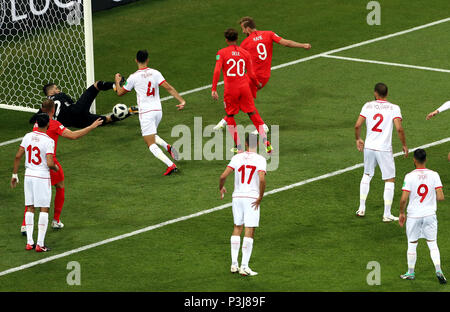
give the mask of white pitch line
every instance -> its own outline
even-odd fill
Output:
[[[350,61],[365,63],[369,63],[373,64],[384,65],[400,67],[416,69],[422,70],[433,71],[437,72],[450,73],[450,70],[446,69],[435,68],[429,67],[420,66],[397,63],[380,61],[371,60],[356,58],[347,57],[331,55],[324,55],[321,57]]]
[[[368,40],[358,43],[346,46],[341,48],[335,49],[325,52],[296,60],[271,67],[271,70],[274,70],[294,65],[303,62],[309,61],[318,58],[326,56],[346,50],[358,47],[376,42],[405,34],[433,26],[450,21],[450,17],[443,19],[439,20],[426,24],[418,26],[408,29],[387,35]],[[210,84],[204,86],[193,89],[186,91],[180,93],[180,95],[184,95],[201,91],[212,87],[212,85]],[[173,98],[173,96],[168,96],[161,99],[161,101],[165,101]],[[9,141],[5,144],[0,143],[0,146],[6,145],[13,142]],[[223,82],[222,81],[217,84],[222,86]]]
[[[169,225],[204,215],[233,206],[231,202],[226,204],[192,214],[174,219],[150,226],[128,233],[117,236],[95,243],[84,246],[59,254],[26,264],[0,272],[0,277],[9,274],[42,264],[93,248],[136,235],[143,233]],[[284,191],[313,182],[325,179],[345,173],[364,166],[363,162],[355,165],[339,170],[316,177],[302,181],[289,185],[266,192],[265,192],[264,196],[275,194]],[[412,152],[419,148],[426,148],[442,144],[450,141],[450,136],[441,140],[420,146],[410,150]],[[403,155],[403,151],[393,155],[396,157]]]
[[[23,137],[19,137],[21,138],[18,138],[7,141],[0,143],[0,146],[2,146],[17,142],[22,140]]]

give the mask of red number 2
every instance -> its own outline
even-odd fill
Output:
[[[256,166],[247,165],[242,165],[238,170],[240,173],[241,171],[241,183],[244,184],[245,182],[245,168],[251,169],[251,171],[248,179],[247,184],[250,184],[251,181],[255,171],[256,171]]]
[[[28,162],[30,163],[34,163],[32,164],[37,165],[41,164],[42,160],[40,154],[41,153],[39,148],[37,147],[33,147],[30,145],[29,144],[27,148],[28,154]],[[32,152],[36,152],[35,153],[33,158]],[[36,157],[36,161],[35,159]]]
[[[147,96],[151,96],[153,95],[154,97],[155,93],[155,89],[153,88],[151,88],[151,81],[148,83]]]
[[[422,184],[418,187],[417,192],[417,194],[422,197],[420,201],[420,203],[422,203],[426,197],[428,193],[428,186],[426,184]],[[423,192],[421,192],[421,191],[423,187]]]
[[[383,121],[383,115],[378,113],[379,114],[376,114],[373,118],[375,121],[378,117],[379,119],[379,120],[372,129],[372,131],[378,132],[382,132],[382,129],[379,129],[378,127]]]

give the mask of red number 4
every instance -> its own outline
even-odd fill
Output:
[[[251,171],[248,179],[247,184],[250,184],[251,181],[255,171],[256,171],[256,166],[247,165],[242,165],[238,170],[240,173],[241,171],[241,183],[244,184],[245,182],[245,168],[251,169]]]
[[[382,132],[382,129],[379,129],[378,127],[383,121],[383,115],[378,113],[379,114],[377,114],[372,118],[375,120],[379,118],[379,120],[372,129],[372,131],[377,132]]]
[[[151,81],[148,83],[147,96],[151,96],[153,95],[154,97],[155,93],[155,89],[153,88],[151,88]]]

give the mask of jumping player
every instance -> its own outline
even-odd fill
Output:
[[[388,89],[384,83],[377,83],[374,91],[375,101],[368,102],[364,105],[355,125],[355,131],[356,145],[359,152],[364,151],[364,173],[360,185],[360,205],[356,215],[362,218],[365,214],[366,207],[365,203],[369,192],[370,182],[374,174],[377,164],[382,172],[382,178],[385,182],[384,195],[384,209],[383,222],[391,222],[399,219],[391,214],[391,208],[394,196],[395,180],[395,164],[392,149],[392,133],[394,124],[402,144],[402,148],[406,158],[408,155],[408,150],[406,143],[405,134],[402,125],[402,117],[400,107],[387,101]],[[364,122],[366,123],[367,132],[365,143],[360,137],[361,128]]]
[[[59,137],[60,136],[73,140],[75,140],[85,135],[103,123],[103,119],[99,118],[93,122],[90,126],[76,131],[72,131],[64,126],[58,121],[53,119],[55,112],[55,104],[53,100],[48,99],[43,101],[41,108],[42,112],[48,115],[50,119],[49,126],[46,132],[47,135],[55,141],[55,148],[53,158],[55,164],[59,167],[59,171],[50,170],[51,185],[55,186],[54,215],[51,227],[57,229],[62,229],[64,226],[60,219],[61,212],[65,201],[65,195],[64,172],[62,167],[56,157],[57,145]],[[21,228],[22,233],[24,236],[26,232],[25,215],[23,221]],[[33,131],[37,131],[37,122],[34,126]]]
[[[437,242],[437,232],[438,224],[436,215],[437,205],[437,201],[444,200],[442,185],[439,174],[426,168],[426,152],[422,149],[417,149],[414,153],[414,162],[416,169],[405,176],[400,203],[400,209],[399,224],[402,228],[406,219],[406,231],[408,243],[407,257],[408,267],[408,272],[400,276],[403,279],[407,279],[411,280],[415,279],[415,272],[414,272],[417,255],[416,251],[419,239],[425,238],[430,251],[430,255],[436,271],[436,276],[441,284],[446,284],[446,279],[441,269],[440,254]],[[405,208],[409,198],[409,203],[407,209],[407,219],[405,213]]]
[[[51,199],[50,168],[58,172],[58,166],[54,163],[53,158],[55,145],[53,140],[45,133],[49,125],[49,116],[46,114],[39,114],[35,117],[39,128],[25,135],[16,154],[14,162],[14,167],[11,182],[11,187],[15,188],[19,181],[17,174],[20,162],[25,153],[25,173],[24,182],[25,204],[27,211],[25,215],[27,239],[26,250],[30,250],[34,249],[38,252],[46,252],[50,250],[44,243],[45,236],[48,224],[48,215]],[[38,228],[37,246],[34,243],[33,237],[34,221],[34,214],[35,208],[40,209]]]
[[[162,146],[171,156],[174,160],[178,160],[178,153],[174,148],[157,135],[157,129],[162,117],[162,109],[159,92],[159,87],[162,86],[175,98],[179,101],[178,110],[182,110],[186,103],[185,101],[171,85],[167,82],[159,71],[148,67],[149,60],[147,50],[141,50],[137,52],[135,60],[137,64],[138,70],[129,77],[123,87],[119,85],[122,78],[121,74],[116,74],[116,91],[118,96],[122,96],[134,88],[136,92],[142,136],[152,154],[166,164],[167,168],[163,175],[169,175],[174,172],[177,172],[177,167],[162,151],[158,146]]]
[[[234,172],[235,176],[232,206],[234,221],[234,229],[230,239],[231,247],[231,259],[232,257],[231,272],[234,273],[238,272],[244,276],[253,276],[259,274],[251,270],[248,264],[252,253],[254,234],[255,228],[259,226],[260,212],[260,204],[264,195],[266,183],[265,179],[266,169],[266,159],[256,153],[257,147],[257,136],[247,133],[245,141],[246,148],[246,152],[241,153],[234,156],[220,178],[219,188],[222,200],[226,191],[225,184],[227,176]],[[238,262],[241,234],[245,225],[245,232],[242,247],[242,256],[241,267],[239,268]]]
[[[223,71],[224,79],[224,107],[227,115],[225,118],[230,132],[236,145],[235,152],[243,151],[239,140],[234,117],[241,110],[249,116],[265,144],[267,153],[272,153],[272,147],[263,128],[264,122],[256,110],[249,83],[249,79],[256,85],[260,87],[261,83],[257,81],[253,69],[251,57],[247,51],[237,45],[238,32],[231,28],[226,30],[224,34],[228,47],[219,50],[216,56],[216,63],[214,71],[212,87],[212,98],[217,101],[219,97],[217,90],[217,86],[221,71]]]
[[[262,84],[261,88],[265,86],[270,79],[273,48],[273,44],[274,42],[286,47],[297,48],[302,48],[307,50],[311,49],[311,44],[307,43],[300,43],[282,38],[272,31],[261,31],[256,29],[256,25],[254,21],[251,17],[244,17],[240,19],[239,23],[243,33],[248,36],[240,43],[240,47],[246,50],[251,56],[256,77],[257,80]],[[256,99],[258,88],[251,80],[250,85],[253,97]],[[224,117],[214,128],[216,130],[223,128],[227,124]],[[265,131],[268,132],[268,127],[264,124],[263,126]]]

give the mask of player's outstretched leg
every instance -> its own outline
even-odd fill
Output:
[[[257,109],[255,107],[255,115],[257,114],[261,120],[258,122],[263,122],[263,129],[266,134],[269,132],[269,128],[268,127],[264,122],[260,116],[260,115]],[[259,132],[257,128],[256,130],[251,133],[257,136]]]
[[[386,181],[385,184],[384,193],[383,198],[384,196],[384,209],[383,222],[388,222],[397,221],[399,218],[392,215],[391,212],[391,208],[393,200],[394,195],[395,185],[393,181]]]
[[[170,154],[172,158],[176,161],[178,160],[178,153],[177,151],[173,146],[169,144],[158,135],[155,135],[155,143],[162,147]]]
[[[407,259],[408,267],[408,271],[404,274],[400,275],[400,278],[404,279],[413,280],[415,279],[415,271],[414,273],[417,256],[416,252],[418,243],[417,241],[415,242],[408,242]]]
[[[228,131],[229,131],[235,143],[235,147],[231,150],[235,153],[241,152],[244,150],[243,149],[241,145],[237,129],[237,125],[234,118],[234,115],[227,115],[226,119]]]
[[[227,126],[226,116],[220,121],[219,122],[216,126],[214,126],[213,130],[217,131],[222,129]]]
[[[366,206],[365,204],[370,188],[370,182],[372,178],[372,177],[367,174],[363,174],[363,176],[360,183],[360,204],[359,208],[356,213],[357,216],[362,217],[365,215]]]
[[[440,254],[438,246],[436,240],[432,241],[427,241],[427,244],[429,248],[430,252],[430,256],[432,260],[435,267],[436,273],[436,275],[438,279],[441,284],[445,284],[447,282],[445,277],[441,269]]]
[[[64,227],[64,224],[61,222],[60,217],[64,203],[65,199],[65,188],[63,187],[55,187],[56,191],[54,203],[54,216],[52,222],[51,227],[55,229],[60,229]]]
[[[261,117],[256,109],[252,112],[248,113],[249,116],[254,125],[258,132],[263,142],[266,147],[266,152],[270,154],[273,150],[273,148],[269,141],[267,140],[267,136],[263,126],[265,124]]]

